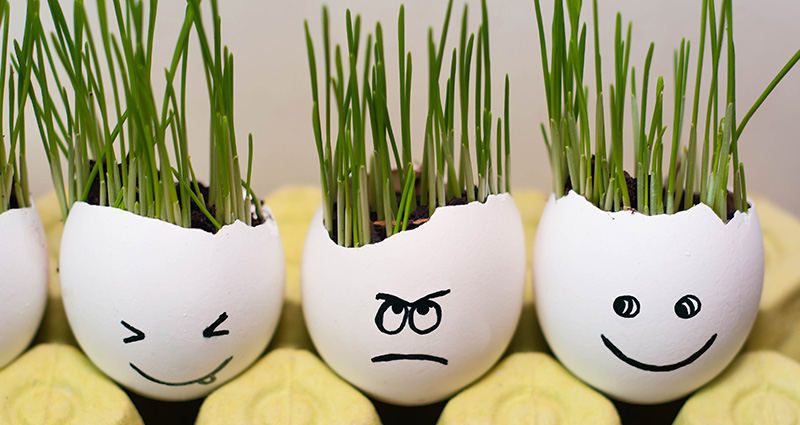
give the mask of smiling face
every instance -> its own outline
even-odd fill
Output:
[[[73,208],[65,227],[60,264],[63,299],[70,324],[83,350],[98,367],[117,382],[144,396],[164,400],[186,400],[203,396],[244,370],[262,353],[276,326],[283,298],[283,261],[279,238],[267,237],[260,227],[249,228],[240,223],[225,227],[215,235],[200,231],[182,229],[165,223],[106,208],[85,206]],[[137,231],[120,232],[125,228]]]
[[[521,309],[524,286],[524,242],[519,214],[510,196],[492,197],[487,203],[437,209],[430,221],[419,228],[395,235],[379,243],[359,248],[343,248],[334,244],[326,234],[319,212],[314,218],[306,240],[301,277],[304,316],[316,349],[331,368],[346,380],[374,397],[393,404],[408,405],[430,404],[448,397],[485,373],[503,353],[515,329]]]
[[[615,398],[634,403],[660,403],[681,397],[709,381],[727,365],[742,345],[753,322],[758,305],[763,277],[763,251],[756,209],[746,215],[740,214],[725,225],[704,205],[674,215],[650,217],[628,211],[613,213],[601,212],[576,194],[572,193],[556,202],[551,196],[540,221],[534,248],[534,284],[537,313],[549,345],[560,361],[578,377]]]
[[[233,355],[224,360],[217,368],[205,375],[199,378],[181,382],[167,382],[149,375],[134,364],[130,363],[131,367],[144,378],[155,383],[167,386],[182,386],[195,384],[208,385],[216,381],[216,375],[233,359]],[[203,331],[203,337],[209,338],[227,335],[231,332],[227,330],[216,330],[217,327],[228,318],[227,313],[223,313],[214,322]],[[145,333],[127,323],[124,320],[120,322],[122,326],[134,333],[134,335],[124,338],[123,343],[128,344],[144,340],[146,336]]]

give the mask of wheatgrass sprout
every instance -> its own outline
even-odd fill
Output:
[[[3,140],[0,144],[0,214],[12,208],[23,208],[31,206],[29,190],[26,154],[25,119],[25,111],[27,99],[27,93],[30,88],[30,77],[32,65],[33,39],[34,22],[38,17],[29,9],[25,24],[25,31],[21,46],[15,39],[13,46],[9,46],[10,6],[8,0],[0,0],[0,32],[2,33],[0,65],[0,126],[8,125],[3,134]],[[7,125],[5,104],[6,98],[8,103]],[[9,57],[12,63],[9,67]],[[5,149],[8,142],[8,151]]]
[[[484,202],[489,195],[509,191],[509,170],[510,144],[508,113],[509,79],[505,79],[505,116],[497,119],[496,149],[492,153],[491,71],[488,18],[485,0],[482,4],[482,23],[477,32],[467,35],[468,8],[464,6],[459,45],[447,55],[446,42],[452,9],[452,0],[448,5],[438,45],[432,27],[428,33],[428,101],[421,168],[415,168],[412,155],[411,105],[413,64],[411,52],[406,52],[404,6],[400,7],[398,22],[398,53],[400,124],[393,126],[390,118],[386,74],[387,61],[381,24],[376,22],[374,34],[368,34],[362,51],[361,20],[358,15],[353,19],[348,9],[346,16],[347,43],[345,52],[339,45],[331,49],[328,9],[322,9],[324,124],[322,117],[316,53],[307,21],[305,26],[313,100],[312,121],[321,174],[324,223],[332,239],[342,246],[363,246],[424,223],[438,207],[475,201]],[[474,128],[470,130],[470,77],[473,58],[475,62]],[[459,102],[460,143],[456,144],[456,106]],[[474,163],[469,140],[473,131],[475,144]],[[444,86],[439,84],[444,71],[447,78]],[[373,145],[370,153],[367,149],[368,137]],[[450,58],[449,68],[444,68],[445,58]],[[336,117],[333,133],[331,128],[332,117]]]
[[[47,37],[39,20],[32,25],[37,33],[33,71],[37,85],[29,93],[40,133],[50,164],[52,177],[64,219],[74,202],[81,201],[123,209],[144,216],[157,218],[184,227],[199,226],[211,231],[238,220],[251,224],[251,205],[259,205],[250,187],[252,152],[248,156],[247,181],[242,180],[233,121],[233,56],[221,43],[221,24],[216,1],[210,1],[213,15],[213,43],[209,42],[201,20],[200,0],[189,0],[184,20],[171,63],[165,68],[166,88],[162,98],[156,98],[151,77],[157,1],[151,0],[146,8],[140,0],[113,0],[109,8],[104,0],[97,0],[100,34],[93,34],[82,1],[75,1],[71,27],[57,0],[47,0],[56,31]],[[189,156],[186,105],[187,65],[191,30],[196,29],[201,49],[211,109],[210,141],[211,165],[210,184],[207,191],[198,184]],[[211,224],[207,226],[192,222],[203,216]],[[29,0],[29,10],[38,10],[38,1]],[[175,160],[171,161],[168,144],[171,139]],[[62,157],[66,158],[67,170],[62,169]],[[179,89],[174,81],[180,72]],[[201,216],[192,217],[193,210]],[[252,135],[249,146],[252,151]]]
[[[743,164],[738,159],[738,141],[746,124],[765,99],[800,58],[800,49],[786,64],[741,121],[737,123],[735,52],[731,0],[723,0],[717,12],[713,1],[702,0],[700,42],[696,57],[696,73],[688,145],[681,149],[680,136],[683,128],[687,85],[692,55],[691,43],[684,39],[674,53],[674,85],[672,134],[667,171],[663,169],[664,138],[668,129],[663,116],[665,83],[661,75],[656,80],[655,101],[648,125],[648,92],[650,88],[650,67],[655,46],[651,43],[645,60],[641,83],[641,92],[637,92],[636,69],[629,66],[632,23],[624,31],[621,14],[616,15],[613,82],[604,94],[601,64],[597,0],[593,0],[594,50],[596,84],[596,119],[593,129],[589,119],[588,87],[584,85],[587,25],[580,22],[581,0],[554,0],[551,48],[549,56],[539,0],[534,0],[549,119],[549,124],[541,126],[552,169],[554,194],[559,198],[571,189],[601,209],[608,211],[632,209],[645,214],[672,214],[702,202],[710,207],[726,222],[736,209],[745,213],[748,208]],[[635,167],[631,176],[623,170],[623,133],[629,71]],[[709,42],[712,67],[710,86],[706,97],[705,122],[700,123],[701,89],[706,38]],[[727,87],[724,99],[720,95],[720,61],[724,50],[727,60]],[[604,114],[604,98],[609,100],[610,120],[606,121]],[[732,179],[733,190],[730,194],[727,187]],[[606,128],[610,128],[608,144]]]

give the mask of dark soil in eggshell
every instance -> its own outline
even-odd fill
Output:
[[[417,208],[409,212],[408,222],[406,230],[418,228],[430,220],[429,208],[428,204],[420,205],[420,198],[417,194],[416,199]],[[377,213],[371,211],[370,218],[371,245],[387,239],[386,230],[386,221],[377,221]],[[452,198],[447,201],[446,206],[466,205],[468,201],[465,193],[464,195],[458,198]],[[337,229],[338,223],[338,214],[333,214],[333,229]],[[331,239],[338,244],[338,232],[334,230]],[[396,192],[397,202],[399,206],[402,195],[402,192]],[[334,204],[333,211],[337,211],[337,204]],[[390,224],[394,226],[394,222]]]
[[[638,178],[632,177],[628,172],[624,172],[628,192],[631,206],[638,205],[637,190]],[[734,195],[729,191],[726,198],[727,212],[727,216],[726,221],[730,221],[737,210],[734,205]],[[678,207],[677,212],[684,211],[685,192],[676,204]],[[574,188],[568,175],[565,185],[565,194]],[[692,206],[700,204],[700,197],[698,193],[693,194]],[[662,194],[664,199],[666,198],[667,186],[666,181],[662,189]],[[648,175],[644,187],[649,188],[650,175]],[[592,157],[591,167],[591,171],[594,176],[594,157]],[[631,207],[630,210],[636,211],[636,207]]]
[[[194,200],[190,198],[190,206],[191,228],[203,230],[210,233],[215,234],[218,230],[214,225],[202,211]],[[100,194],[99,179],[95,178],[90,188],[86,201],[89,205],[100,205]],[[208,205],[209,193],[209,187],[201,183],[197,183],[203,198],[206,202],[206,208],[213,217],[216,211],[215,207]],[[254,212],[251,217],[251,226],[255,227],[265,222],[265,220],[260,218]],[[95,161],[90,160],[89,171],[94,167]],[[176,190],[180,195],[180,185],[176,183]],[[194,188],[194,182],[189,182],[190,187]],[[261,201],[262,206],[264,201]]]
[[[19,208],[19,204],[16,195],[16,187],[15,183],[12,182],[9,201],[9,210]]]

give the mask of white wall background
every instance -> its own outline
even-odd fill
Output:
[[[236,55],[236,124],[243,142],[251,131],[256,142],[254,188],[262,195],[286,184],[319,184],[317,157],[311,124],[311,97],[302,20],[308,19],[317,43],[318,64],[321,72],[321,0],[279,1],[220,0],[224,41]],[[490,15],[494,117],[501,113],[503,74],[508,73],[511,79],[512,171],[514,187],[531,187],[547,191],[551,187],[549,166],[538,123],[547,119],[533,0],[488,0]],[[740,142],[740,158],[746,165],[749,192],[768,197],[800,217],[800,193],[797,182],[800,157],[800,68],[791,72],[750,123]],[[738,72],[738,93],[740,119],[779,69],[800,46],[800,3],[795,0],[734,1]],[[611,81],[614,14],[622,9],[624,21],[634,20],[631,63],[641,70],[650,40],[657,43],[652,74],[664,74],[667,85],[666,93],[671,93],[672,51],[684,36],[692,40],[696,52],[699,33],[699,0],[644,1],[638,0],[601,0],[599,4],[606,85]],[[427,27],[434,26],[437,39],[446,7],[446,1],[410,0],[406,2],[406,45],[414,54],[413,128],[417,156],[421,155],[421,140],[427,96],[426,51]],[[362,15],[364,29],[373,32],[376,19],[383,23],[388,64],[390,101],[398,105],[396,24],[399,0],[328,0],[334,41],[342,43],[346,40],[344,21],[346,7]],[[207,136],[208,108],[204,81],[195,52],[189,100],[190,135],[195,169],[206,170],[208,161]],[[185,1],[161,0],[159,7],[153,80],[160,83],[183,18]],[[51,189],[50,175],[31,118],[29,124],[29,162],[33,195],[41,195]],[[23,0],[12,0],[12,36],[22,36],[25,7]],[[456,46],[463,2],[455,1],[447,52]],[[470,30],[475,31],[479,22],[480,2],[470,0]],[[542,0],[543,14],[551,16],[552,1]],[[689,88],[693,86],[695,63],[690,64]],[[585,19],[590,19],[591,1],[584,5]],[[587,58],[587,76],[593,76],[593,62]],[[96,14],[93,1],[87,1],[90,16]],[[73,1],[61,1],[69,14]],[[626,156],[631,156],[632,145],[626,144]],[[400,122],[396,109],[392,121]],[[587,46],[594,42],[590,31]],[[594,89],[593,77],[586,81]],[[672,122],[668,111],[664,122]],[[671,106],[671,94],[664,103]],[[687,121],[691,102],[687,100]],[[46,23],[50,15],[43,11]],[[247,147],[241,141],[240,152]]]

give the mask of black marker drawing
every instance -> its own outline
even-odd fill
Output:
[[[169,386],[184,386],[196,383],[203,385],[207,385],[216,381],[216,374],[219,372],[232,360],[233,355],[225,360],[215,369],[211,372],[200,378],[184,382],[174,383],[162,381],[149,375],[132,363],[128,363],[136,372],[146,379],[159,384]],[[204,329],[202,333],[205,338],[209,338],[217,336],[221,336],[229,334],[229,330],[216,330],[217,327],[225,321],[228,317],[227,313],[223,312],[213,323]],[[143,332],[130,325],[124,321],[120,321],[122,325],[129,330],[136,334],[122,340],[125,344],[142,340],[146,337]]]
[[[398,360],[411,360],[430,361],[439,363],[444,365],[448,365],[448,360],[441,357],[423,354],[399,354],[393,353],[391,354],[386,354],[373,357],[371,360],[373,363],[382,362],[386,362]]]
[[[404,327],[407,322],[410,328],[417,334],[424,335],[434,331],[440,325],[442,318],[442,311],[441,306],[432,299],[444,296],[450,293],[450,288],[432,293],[415,301],[410,303],[400,298],[390,294],[380,293],[376,294],[376,299],[385,301],[379,308],[375,318],[376,325],[381,332],[390,335],[398,334]],[[385,319],[385,315],[390,308],[393,314],[398,315],[403,314],[400,325],[395,329],[387,329],[384,324]],[[421,328],[417,327],[415,321],[415,316],[427,316],[432,309],[435,312],[436,320],[434,324]]]
[[[623,295],[616,298],[613,304],[614,311],[621,317],[626,318],[632,318],[636,316],[640,311],[640,304],[638,300],[634,296],[630,295]]]
[[[217,326],[224,322],[228,317],[225,311],[214,322],[203,331],[203,336],[206,338],[210,338],[216,336],[220,336],[229,334],[229,330],[221,330],[219,331],[215,330]]]
[[[222,362],[218,367],[208,374],[198,379],[177,383],[166,382],[150,376],[144,372],[132,363],[128,363],[133,369],[143,377],[151,381],[162,385],[171,386],[184,386],[196,383],[203,385],[207,385],[216,381],[216,374],[219,372],[232,360],[233,355]]]
[[[407,322],[412,331],[420,335],[429,334],[440,326],[442,319],[442,307],[432,299],[444,296],[450,293],[450,288],[429,294],[413,302],[409,302],[391,294],[381,293],[376,294],[376,300],[383,300],[374,319],[376,325],[381,332],[390,335],[395,335],[402,331]],[[371,357],[372,363],[388,362],[400,360],[430,361],[444,365],[448,365],[448,359],[428,354],[406,354],[391,353]],[[393,315],[401,316],[400,324],[396,328],[387,329],[385,325],[386,315],[390,310]],[[417,326],[421,318],[429,318],[432,310],[435,316],[435,323],[421,326]]]
[[[654,372],[670,372],[688,365],[695,361],[707,351],[715,341],[717,334],[715,333],[705,344],[704,346],[683,361],[668,365],[652,365],[640,362],[627,356],[608,339],[602,334],[600,335],[603,342],[608,349],[618,358],[624,362],[632,366],[642,370]]]
[[[698,297],[694,295],[688,294],[679,299],[674,306],[674,310],[677,316],[683,319],[689,319],[697,315],[700,310],[702,305]]]
[[[135,334],[135,335],[124,338],[123,341],[126,344],[133,342],[140,341],[145,338],[145,334],[141,331],[134,327],[124,321],[121,321],[121,324],[126,328]]]

